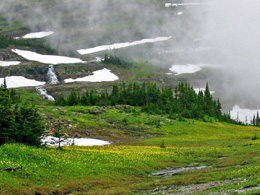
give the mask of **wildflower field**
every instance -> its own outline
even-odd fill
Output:
[[[75,126],[89,125],[94,127],[103,129],[106,134],[109,129],[119,136],[119,130],[110,124],[112,120],[115,124],[121,123],[126,125],[126,129],[137,125],[136,136],[140,130],[140,137],[131,142],[124,142],[125,138],[120,141],[124,143],[104,146],[95,146],[87,147],[73,146],[63,147],[62,151],[54,147],[46,147],[38,148],[16,144],[7,144],[0,147],[0,194],[147,194],[156,193],[155,189],[163,186],[174,187],[204,184],[211,182],[220,183],[193,193],[196,194],[208,194],[212,192],[219,194],[226,191],[254,187],[249,191],[244,191],[243,194],[256,194],[260,192],[257,188],[260,184],[260,142],[258,138],[260,134],[260,129],[255,127],[243,126],[214,122],[205,122],[193,120],[170,120],[163,116],[149,116],[145,114],[129,114],[126,121],[126,113],[112,109],[98,116],[93,116],[85,114],[72,119],[74,110],[65,108],[68,112],[64,115],[73,121]],[[165,178],[159,176],[149,177],[150,173],[171,167],[194,167],[196,166],[208,166],[203,169],[187,171]],[[8,172],[3,170],[5,167],[22,166],[22,169]],[[160,125],[153,125],[154,119],[160,119]],[[142,136],[146,133],[153,136],[147,137]],[[175,193],[182,193],[178,189]],[[173,189],[168,193],[174,193]],[[83,108],[78,107],[78,111]],[[106,123],[109,118],[110,123]],[[227,182],[225,186],[222,182]],[[157,194],[162,194],[161,190]],[[98,118],[98,122],[94,125]]]

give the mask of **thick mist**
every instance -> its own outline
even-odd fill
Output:
[[[186,45],[199,36],[199,18],[201,16],[194,11],[187,10],[184,15],[180,16],[177,13],[186,9],[182,6],[181,8],[177,7],[166,8],[164,4],[168,1],[148,0],[124,0],[55,0],[47,0],[43,1],[35,0],[26,0],[20,1],[16,0],[0,1],[0,10],[1,14],[8,18],[9,22],[18,21],[22,21],[32,31],[50,30],[55,32],[48,40],[51,45],[61,53],[66,54],[74,53],[78,49],[84,49],[95,46],[124,42],[128,42],[135,41],[147,38],[164,37],[173,36],[172,42],[168,45],[160,44],[156,49],[149,45],[149,49],[156,52],[165,49],[170,49],[177,47],[176,43]],[[140,51],[147,49],[141,47]]]
[[[214,59],[223,66],[219,76],[221,76],[223,96],[233,101],[233,103],[239,104],[243,107],[256,108],[260,107],[260,60],[260,14],[259,10],[260,2],[257,0],[218,0],[211,3],[209,7],[208,18],[207,23],[204,24],[206,28],[207,38],[217,49],[219,53],[217,56],[221,58]]]

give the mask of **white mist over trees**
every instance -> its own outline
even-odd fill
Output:
[[[259,100],[260,92],[259,78],[260,68],[260,13],[259,11],[260,1],[256,0],[218,0],[211,3],[209,7],[209,19],[207,24],[205,24],[207,30],[208,36],[213,45],[217,47],[221,54],[222,62],[224,66],[221,77],[223,80],[223,89],[225,93],[230,98],[237,97],[240,101],[244,100],[243,107],[249,107],[255,105],[260,106]]]

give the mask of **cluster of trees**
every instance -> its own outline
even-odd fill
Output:
[[[34,48],[38,48],[43,49],[49,53],[55,54],[55,51],[43,42],[41,40],[31,39],[14,39],[13,37],[6,35],[0,35],[0,49],[6,48],[12,45],[19,46],[26,46]]]
[[[65,97],[61,94],[56,98],[55,104],[59,106],[70,106],[81,105],[88,106],[95,105],[102,106],[125,105],[139,106],[142,107],[142,111],[155,114],[166,114],[175,115],[177,114],[183,117],[190,118],[202,118],[205,116],[214,117],[223,121],[226,121],[230,119],[230,115],[222,115],[221,110],[221,105],[219,100],[215,101],[210,93],[208,83],[204,92],[201,91],[197,94],[191,86],[186,82],[181,82],[176,86],[174,92],[171,87],[166,87],[160,88],[155,84],[142,83],[141,85],[135,82],[127,85],[124,82],[120,84],[114,84],[112,89],[109,93],[106,89],[98,93],[96,89],[87,90],[83,95],[73,89],[67,97]]]
[[[42,120],[35,107],[31,105],[25,104],[20,104],[20,98],[16,93],[14,89],[10,90],[6,88],[6,83],[0,87],[0,145],[7,143],[21,143],[29,145],[41,145],[40,138],[41,134],[42,135],[44,131],[44,127],[42,124]]]

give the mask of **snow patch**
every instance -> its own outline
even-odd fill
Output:
[[[219,65],[211,65],[205,64],[201,64],[195,65],[189,64],[187,65],[172,65],[172,66],[169,70],[175,73],[175,75],[186,74],[190,74],[195,73],[202,70],[203,67],[210,67],[212,68],[223,67]]]
[[[0,66],[4,67],[5,66],[18,65],[22,62],[16,61],[0,61]]]
[[[250,124],[253,119],[254,115],[256,116],[258,111],[260,114],[260,109],[258,110],[243,109],[241,108],[237,105],[236,104],[230,112],[230,115],[232,119],[240,121],[245,123]]]
[[[7,89],[8,88],[16,88],[21,87],[38,86],[46,84],[44,83],[46,82],[42,82],[31,79],[28,79],[22,76],[10,76],[5,78],[6,80]],[[4,85],[4,78],[0,78],[0,84]]]
[[[94,53],[107,50],[111,50],[123,48],[138,45],[148,43],[152,43],[161,41],[165,41],[170,39],[173,37],[169,36],[171,37],[159,37],[151,39],[143,39],[138,41],[122,43],[117,43],[110,45],[97,46],[97,47],[87,49],[83,49],[77,50],[79,54],[80,53],[82,55]]]
[[[170,68],[170,72],[171,71],[175,73],[175,75],[186,74],[191,74],[199,71],[203,69],[200,66],[196,65],[174,65]]]
[[[81,82],[97,82],[110,81],[114,81],[119,79],[119,77],[112,73],[110,72],[112,71],[105,68],[104,69],[96,71],[93,72],[93,75],[88,76],[81,78],[73,79],[69,78],[71,79],[64,79],[65,83],[69,83],[78,81]]]
[[[61,142],[61,146],[65,146],[74,145],[72,144],[79,146],[100,146],[112,144],[110,142],[97,139],[87,138],[74,138],[63,139],[62,137]],[[42,144],[46,144],[48,146],[58,146],[58,139],[57,137],[49,136],[44,136],[41,140]]]
[[[54,33],[55,32],[50,31],[46,31],[46,33],[44,30],[43,32],[39,32],[31,33],[25,35],[21,38],[28,39],[37,38],[41,38],[46,37]]]
[[[28,60],[35,61],[47,64],[54,64],[54,65],[58,64],[62,64],[79,63],[83,63],[85,62],[78,58],[65,57],[65,56],[47,55],[45,55],[39,54],[35,52],[22,50],[16,49],[12,49],[13,52],[19,55]]]

